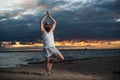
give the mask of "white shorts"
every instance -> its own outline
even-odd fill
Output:
[[[59,50],[55,47],[51,47],[49,48],[43,48],[44,52],[45,52],[44,56],[47,57],[52,56],[50,55],[54,54],[56,55],[61,54]]]

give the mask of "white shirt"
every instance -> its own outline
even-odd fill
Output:
[[[54,42],[54,38],[53,31],[51,29],[50,32],[46,32],[46,30],[42,35],[43,42],[43,46],[44,48],[55,47]]]

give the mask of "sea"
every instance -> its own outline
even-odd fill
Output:
[[[44,52],[42,51],[0,51],[0,68],[3,67],[13,67],[26,66],[31,64],[29,63],[33,63],[38,62],[44,63],[44,57],[45,59],[44,54]],[[83,50],[79,49],[80,50],[60,50],[61,52],[65,58],[65,60],[70,60],[83,59],[94,58],[109,57],[120,57],[120,49],[102,49],[104,50],[100,49],[87,49]],[[55,59],[54,55],[53,57],[52,55],[51,59]]]

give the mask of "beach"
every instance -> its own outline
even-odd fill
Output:
[[[120,57],[106,57],[102,58],[90,58],[84,59],[68,60],[64,61],[57,64],[53,66],[52,71],[52,75],[50,76],[48,76],[44,68],[44,63],[42,62],[33,63],[29,63],[29,65],[25,66],[16,67],[0,68],[0,80],[120,80],[120,66],[119,61],[120,63]]]

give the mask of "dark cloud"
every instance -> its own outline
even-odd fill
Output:
[[[91,39],[102,40],[106,39],[104,40],[111,40],[120,39],[119,37],[120,33],[120,29],[119,27],[120,23],[106,23],[100,22],[102,23],[86,23],[88,24],[84,23],[81,23],[71,24],[71,26],[63,25],[65,26],[60,28],[59,26],[59,31],[56,31],[56,37],[58,36],[57,32],[58,32],[60,33],[62,38],[65,39],[69,39],[67,38],[74,39],[74,38],[81,39]],[[74,25],[74,29],[73,27]]]
[[[58,0],[50,1],[46,0],[42,1],[43,0],[37,0],[37,4],[32,5],[32,7],[29,5],[25,4],[23,5],[22,3],[22,7],[21,9],[17,9],[10,11],[2,12],[0,15],[0,41],[14,40],[27,41],[33,41],[37,39],[41,39],[40,35],[39,26],[39,21],[42,16],[43,16],[43,12],[46,10],[49,10],[50,12],[56,20],[57,21],[57,25],[55,33],[55,39],[63,40],[66,39],[88,39],[107,40],[116,40],[120,39],[120,22],[115,22],[117,21],[115,20],[120,18],[120,9],[119,11],[120,5],[120,1],[118,0],[95,0],[92,2],[81,2],[81,0],[79,2],[75,1],[73,2],[69,0],[65,1],[65,0],[62,1]],[[29,2],[27,3],[30,4],[33,2],[33,1]]]

